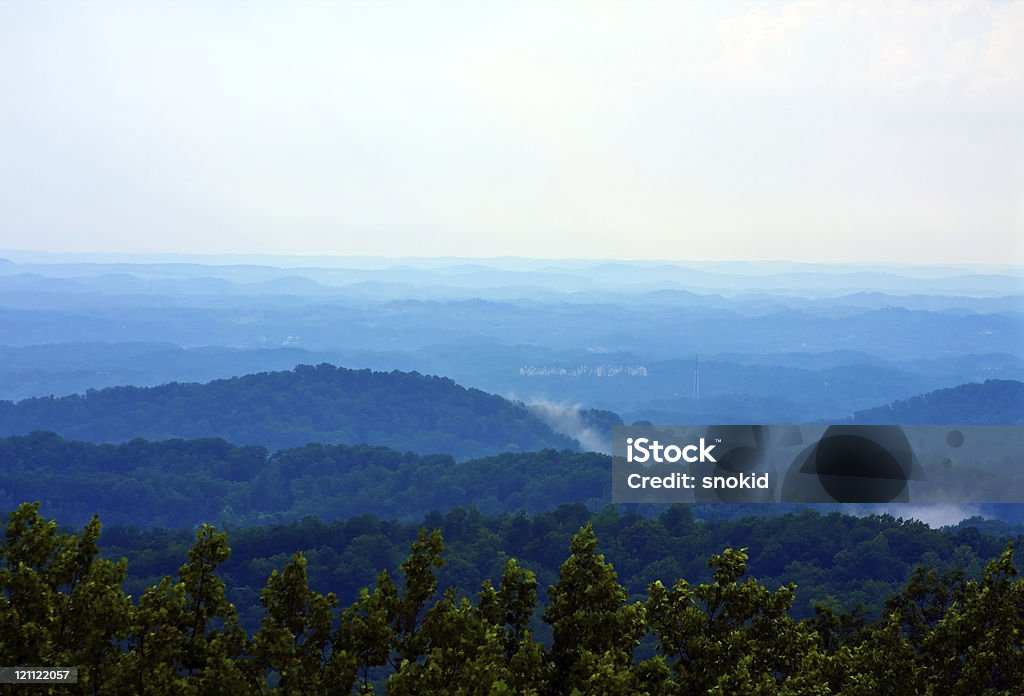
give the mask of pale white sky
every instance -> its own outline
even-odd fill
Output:
[[[54,251],[498,256],[965,263],[1024,264],[1024,2],[939,1],[919,3],[798,0],[790,3],[656,2],[454,2],[230,3],[0,2],[0,248]]]

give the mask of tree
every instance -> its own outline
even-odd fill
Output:
[[[1011,543],[999,556],[988,563],[980,579],[968,581],[962,590],[962,599],[952,604],[932,631],[922,639],[921,657],[928,676],[928,687],[936,694],[972,695],[1008,693],[1024,684],[1024,578],[1019,578],[1013,559],[1013,547]]]
[[[290,696],[337,693],[343,679],[349,691],[356,675],[350,661],[339,656],[334,660],[331,649],[333,613],[338,599],[333,593],[322,595],[309,588],[306,570],[307,560],[301,552],[296,552],[287,566],[279,574],[275,569],[261,593],[260,600],[265,612],[261,627],[255,636],[252,649],[256,669],[260,674],[270,671],[278,676],[276,692]]]
[[[32,665],[79,666],[78,693],[101,693],[101,685],[109,678],[119,653],[114,643],[126,636],[132,604],[120,588],[128,570],[126,561],[113,562],[99,559],[98,541],[101,525],[95,516],[78,535],[58,533],[56,522],[45,520],[39,516],[39,503],[22,505],[11,514],[0,547],[0,663],[7,666]]]
[[[335,664],[348,666],[353,684],[358,678],[362,693],[373,693],[371,682],[374,670],[389,665],[397,639],[389,619],[389,609],[397,600],[397,591],[386,570],[381,572],[377,586],[372,594],[364,587],[356,601],[342,612],[333,644]],[[342,684],[350,683],[342,679]]]
[[[746,572],[747,550],[726,549],[722,554],[713,555],[707,563],[713,572],[712,582],[695,586],[681,579],[669,590],[659,580],[650,586],[646,609],[650,627],[658,641],[659,650],[669,664],[676,682],[694,693],[759,693],[769,691],[799,672],[808,654],[817,648],[817,635],[807,627],[794,623],[788,613],[796,588],[790,584],[772,592],[752,578],[741,581]]]
[[[588,522],[572,539],[569,558],[562,564],[558,582],[548,590],[549,604],[542,619],[553,627],[551,686],[555,693],[635,693],[633,666],[633,653],[645,631],[645,611],[641,603],[627,604],[627,591],[619,584],[613,566],[596,553],[597,537]]]
[[[236,608],[225,598],[223,581],[216,575],[216,568],[231,556],[226,534],[204,524],[197,532],[195,543],[189,552],[189,561],[178,570],[179,581],[174,584],[168,576],[144,593],[132,614],[128,645],[115,680],[115,692],[145,695],[182,694],[222,695],[259,693],[259,680],[245,657],[248,646],[246,632],[238,625]]]

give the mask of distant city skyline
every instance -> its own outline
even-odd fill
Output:
[[[724,260],[1024,266],[1024,35],[1024,1],[942,0],[924,3],[796,0],[784,3],[745,2],[547,3],[134,4],[122,2],[0,3],[0,249],[88,253],[590,259]]]

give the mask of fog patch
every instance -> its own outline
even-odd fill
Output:
[[[602,433],[599,429],[586,424],[583,415],[583,411],[579,405],[569,405],[540,399],[531,402],[526,406],[530,411],[558,433],[573,438],[578,441],[584,450],[607,454],[611,453],[610,433]]]
[[[949,504],[893,504],[889,505],[873,505],[857,506],[856,514],[865,515],[875,515],[888,514],[898,518],[918,520],[933,528],[955,525],[965,519],[978,516],[983,517],[992,517],[983,512],[980,506]]]

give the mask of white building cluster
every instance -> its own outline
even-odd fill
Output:
[[[592,366],[583,364],[570,368],[555,366],[524,366],[519,369],[520,376],[531,377],[547,377],[551,376],[566,377],[614,377],[618,376],[635,377],[646,377],[648,373],[647,368],[642,365],[603,364]]]

